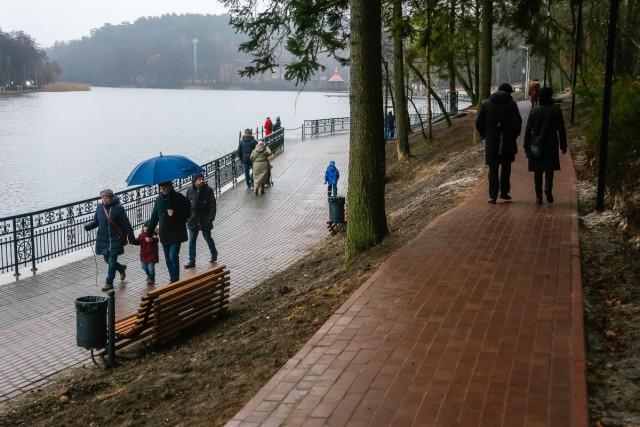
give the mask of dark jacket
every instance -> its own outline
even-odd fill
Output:
[[[156,199],[147,230],[146,236],[152,238],[156,226],[159,226],[159,235],[161,243],[166,244],[171,244],[184,242],[188,240],[186,226],[186,222],[190,215],[190,206],[189,202],[183,194],[173,190],[165,196],[160,194]],[[173,209],[173,216],[168,216],[167,209]]]
[[[528,171],[535,171],[539,168],[545,169],[545,166],[549,166],[554,170],[560,170],[559,149],[566,153],[567,147],[567,143],[566,132],[562,112],[559,106],[554,104],[546,105],[539,104],[539,105],[531,109],[527,123],[524,138],[524,149],[527,154],[532,143],[541,143],[543,147],[542,151],[543,155],[542,159],[528,159]]]
[[[515,156],[517,152],[517,137],[521,134],[522,121],[517,104],[508,92],[500,91],[494,93],[486,100],[482,104],[476,120],[475,126],[481,137],[485,139],[485,164],[490,165],[496,165],[500,163],[511,163],[515,161]],[[501,135],[503,139],[503,150],[502,155],[499,155]]]
[[[277,130],[281,129],[281,121],[279,117],[277,117],[275,122],[273,124],[272,128],[273,132],[277,131]]]
[[[395,127],[395,118],[392,113],[392,112],[389,111],[386,116],[385,120],[386,124],[386,129],[389,130],[393,130]]]
[[[207,231],[212,229],[216,214],[216,201],[213,189],[205,182],[202,187],[197,188],[194,181],[191,187],[187,189],[186,196],[190,203],[190,210],[191,214],[187,222],[187,228],[195,230],[205,230]]]
[[[251,164],[251,160],[250,157],[252,152],[255,148],[258,142],[252,135],[244,135],[240,141],[238,149],[238,156],[241,161],[246,164]]]
[[[102,203],[98,203],[93,219],[83,226],[87,232],[97,227],[95,253],[99,255],[112,254],[120,255],[124,253],[124,248],[120,242],[119,236],[116,230],[109,222],[104,211],[103,207],[106,209],[112,221],[119,226],[126,232],[129,242],[133,243],[137,243],[134,233],[124,209],[118,197],[114,197],[111,203],[107,205],[103,205]]]

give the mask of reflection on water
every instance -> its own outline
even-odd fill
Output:
[[[348,97],[328,96],[324,93],[302,92],[226,91],[95,88],[88,92],[36,93],[0,99],[0,193],[4,202],[0,205],[0,217],[30,212],[94,197],[106,186],[118,191],[126,188],[125,178],[138,163],[160,153],[185,155],[201,165],[238,148],[238,132],[248,127],[255,129],[262,126],[267,116],[280,116],[285,129],[299,128],[305,120],[349,116]],[[287,139],[300,138],[300,130],[286,131]]]

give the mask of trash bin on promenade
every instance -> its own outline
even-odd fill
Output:
[[[100,296],[84,296],[76,299],[75,303],[76,311],[76,327],[77,334],[76,336],[77,346],[88,349],[105,348],[107,340],[107,298]]]
[[[335,197],[328,197],[329,207],[329,222],[334,223],[344,223],[345,221],[344,216],[344,212],[345,198],[340,196]]]

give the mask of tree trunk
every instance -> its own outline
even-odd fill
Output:
[[[388,232],[385,210],[385,140],[380,124],[384,122],[382,103],[381,6],[382,0],[351,0],[351,36],[350,41],[351,63],[351,92],[350,96],[351,120],[349,161],[350,162],[348,203],[347,238],[345,249],[345,263],[349,264],[357,254],[379,243]]]
[[[480,54],[480,78],[479,97],[478,104],[490,96],[491,87],[492,65],[492,39],[493,17],[493,0],[482,0],[481,21]]]
[[[428,140],[433,140],[433,117],[430,91],[427,94],[427,105],[426,103],[427,111],[427,136]],[[425,58],[425,68],[426,70],[425,75],[428,89],[432,88],[431,73],[431,43],[428,43],[426,47]],[[431,34],[432,30],[432,19],[431,8],[428,8],[426,12],[426,30],[427,34]]]
[[[449,50],[447,57],[447,66],[449,85],[449,110],[452,114],[457,112],[457,101],[456,78],[454,60],[454,54],[452,50]],[[455,34],[456,28],[455,29],[456,19],[456,0],[450,0],[449,29],[449,34]]]
[[[393,18],[392,29],[394,50],[393,54],[394,60],[394,70],[393,74],[394,82],[394,90],[396,98],[395,111],[396,122],[397,152],[399,160],[407,161],[410,157],[410,150],[408,134],[408,124],[409,122],[406,95],[404,82],[403,41],[402,0],[393,0]]]

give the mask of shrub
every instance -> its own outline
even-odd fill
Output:
[[[606,179],[606,186],[615,200],[623,201],[638,188],[638,160],[640,156],[640,121],[638,115],[640,108],[640,80],[627,78],[619,81],[613,86],[609,128]],[[587,99],[582,105],[586,105],[589,122],[584,135],[584,146],[588,161],[593,173],[597,176],[599,164],[600,134],[602,119],[602,90],[595,90],[582,87],[576,93]]]

